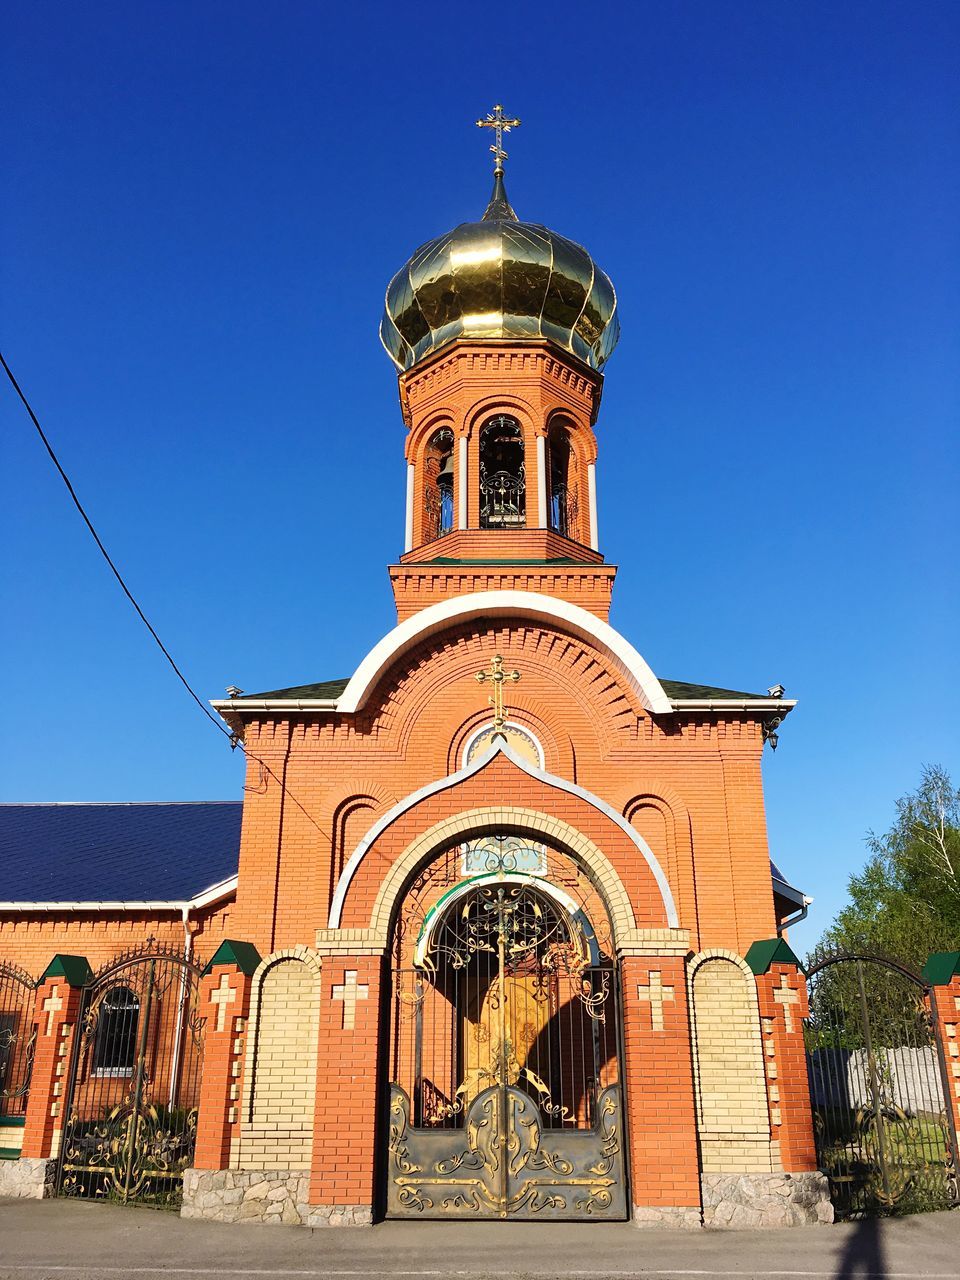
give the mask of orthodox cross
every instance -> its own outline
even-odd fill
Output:
[[[59,985],[54,985],[49,996],[42,1003],[42,1008],[47,1014],[47,1022],[45,1035],[49,1037],[52,1033],[55,1016],[64,1006],[63,998],[59,994]]]
[[[494,711],[493,726],[495,731],[501,731],[505,722],[505,714],[503,698],[503,682],[508,681],[515,682],[520,679],[520,672],[516,670],[509,672],[503,672],[503,657],[497,653],[492,659],[490,670],[477,672],[475,677],[479,683],[492,682],[493,686],[493,692],[487,700]]]
[[[227,1004],[232,1003],[236,1000],[236,990],[231,987],[229,975],[225,973],[220,976],[219,986],[210,994],[210,1001],[217,1005],[216,1031],[224,1031],[227,1011]]]
[[[502,134],[520,126],[521,122],[518,118],[511,118],[504,116],[502,104],[496,104],[492,113],[488,113],[485,119],[476,120],[477,127],[492,128],[495,132],[495,143],[489,147],[495,157],[495,173],[503,174],[503,162],[509,155],[502,149]]]
[[[343,984],[337,984],[332,987],[332,999],[343,1002],[342,1030],[354,1030],[355,1024],[357,999],[366,1000],[369,994],[369,986],[365,984],[358,984],[358,971],[345,971]]]
[[[637,990],[638,998],[642,1001],[651,1003],[651,1030],[656,1031],[664,1031],[664,1001],[674,1001],[674,987],[663,985],[661,971],[650,971],[648,984],[639,984]]]
[[[789,980],[786,974],[780,973],[780,988],[775,990],[773,994],[774,1000],[781,1004],[783,1008],[786,1033],[793,1033],[793,1021],[790,1006],[799,1002],[799,993],[789,986]]]

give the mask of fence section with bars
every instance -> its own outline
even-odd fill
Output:
[[[10,963],[0,961],[0,1159],[16,1159],[20,1153],[37,1031],[34,1015],[35,980],[25,971]]]
[[[804,1029],[819,1168],[829,1177],[836,1215],[847,1218],[948,1206],[958,1202],[957,1137],[947,1103],[946,1066],[930,1009],[928,990],[920,976],[891,961],[875,956],[842,955],[824,957],[809,970],[810,1016]]]
[[[175,951],[154,948],[124,955],[99,972],[86,987],[70,1070],[57,1174],[57,1190],[60,1195],[99,1200],[142,1203],[175,1208],[181,1201],[183,1171],[193,1163],[205,1027],[198,1011],[200,969]]]

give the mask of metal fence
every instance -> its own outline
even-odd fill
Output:
[[[199,1101],[204,1023],[198,1012],[199,967],[172,950],[154,948],[121,956],[98,973],[85,989],[67,1089],[57,1179],[58,1195],[176,1208],[181,1200],[183,1170],[192,1164]]]
[[[809,970],[810,1016],[804,1029],[819,1167],[829,1179],[837,1216],[849,1218],[946,1206],[957,1203],[957,1137],[946,1101],[946,1064],[930,1008],[928,988],[917,974],[883,957],[833,954],[822,959]]]

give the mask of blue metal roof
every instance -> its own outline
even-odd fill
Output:
[[[180,901],[189,899],[238,872],[242,802],[150,803],[0,804],[0,901],[32,902],[99,901]]]

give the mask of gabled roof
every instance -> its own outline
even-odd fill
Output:
[[[670,700],[708,699],[727,700],[769,700],[769,695],[733,690],[712,686],[675,681],[661,678],[660,683]],[[349,682],[349,678],[344,678],[244,695],[232,700],[242,704],[245,699],[254,700],[278,698],[301,699],[336,699],[343,693]]]
[[[735,700],[742,699],[754,701],[759,700],[767,701],[771,696],[767,693],[753,693],[700,684],[682,682],[660,678],[660,682],[667,696],[672,700]]]
[[[238,873],[242,802],[0,804],[0,900],[19,903],[118,902],[184,902]]]

